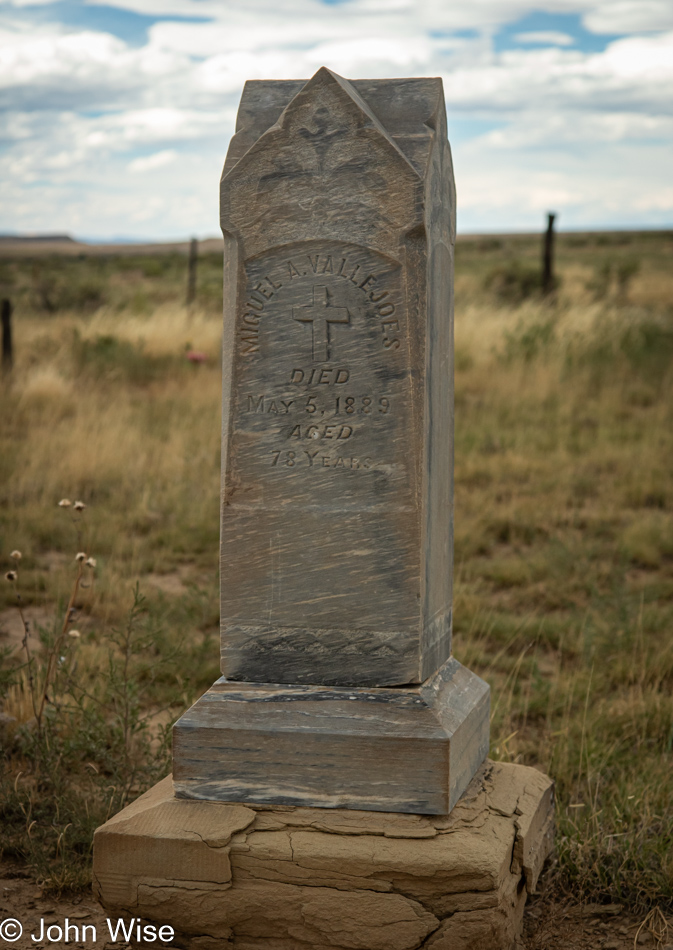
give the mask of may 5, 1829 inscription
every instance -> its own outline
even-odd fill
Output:
[[[441,79],[348,81],[323,68],[310,81],[247,82],[221,182],[221,219],[225,242],[223,469],[221,540],[221,679],[175,726],[174,779],[178,796],[426,812],[448,811],[486,754],[488,743],[488,687],[451,657],[453,478],[453,373],[452,292],[455,201]]]

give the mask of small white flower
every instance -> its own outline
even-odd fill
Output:
[[[87,556],[85,552],[78,552],[75,557],[76,562],[82,562],[86,560]]]
[[[96,560],[94,557],[90,557],[85,561],[86,565],[93,569],[94,568],[96,567]]]
[[[81,636],[81,632],[78,630],[75,629],[68,631],[68,636],[74,639],[79,639]]]
[[[65,498],[63,498],[63,499],[59,501],[58,506],[61,507],[66,508],[70,507],[72,503],[69,499]]]
[[[79,501],[75,501],[74,506],[74,510],[78,511],[82,511],[87,507],[84,502],[77,500]]]
[[[10,553],[10,557],[14,560],[18,561],[22,559],[22,555],[21,551],[17,550],[14,550]]]
[[[11,570],[5,573],[5,577],[8,582],[12,582],[16,581],[17,577],[18,576],[16,571],[15,570]]]

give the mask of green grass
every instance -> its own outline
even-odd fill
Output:
[[[561,234],[558,240],[558,285],[553,297],[542,300],[537,279],[541,242],[525,236],[463,239],[456,250],[456,436],[455,655],[492,685],[492,757],[535,765],[552,774],[558,787],[556,886],[578,899],[623,903],[635,910],[673,908],[673,282],[670,271],[673,233]],[[45,656],[61,627],[78,549],[96,556],[95,583],[78,598],[74,623],[82,636],[67,643],[64,672],[55,684],[62,706],[52,709],[38,749],[24,670],[6,657],[0,669],[4,709],[18,721],[2,732],[4,764],[0,793],[5,853],[21,859],[56,891],[88,881],[91,833],[96,824],[168,768],[164,726],[217,677],[217,554],[219,474],[219,263],[214,255],[200,267],[201,295],[192,315],[182,309],[186,277],[184,257],[141,258],[4,260],[0,274],[16,303],[16,367],[4,385],[0,446],[0,557],[8,570],[11,549],[22,550],[19,584],[25,604],[47,618],[37,654]],[[118,674],[136,581],[146,599],[135,608],[126,674]],[[80,526],[56,502],[64,496],[88,503]],[[194,367],[184,357],[187,348],[203,349],[210,361]],[[10,584],[0,589],[0,612],[13,607]],[[124,676],[130,692],[118,699]]]

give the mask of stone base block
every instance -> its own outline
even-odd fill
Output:
[[[94,888],[97,898],[111,914],[174,927],[177,945],[191,950],[510,950],[520,932],[526,893],[533,890],[553,838],[553,782],[531,767],[485,761],[450,815],[439,817],[333,809],[176,800],[169,777],[98,829],[94,841]]]
[[[173,775],[176,797],[220,801],[280,804],[430,814],[448,814],[487,755],[489,742],[489,688],[486,683],[451,657],[435,674],[419,686],[394,688],[294,686],[240,683],[220,679],[176,723],[173,730]]]

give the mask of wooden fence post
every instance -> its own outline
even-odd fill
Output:
[[[548,213],[548,224],[543,243],[543,258],[542,291],[543,295],[547,296],[551,294],[555,288],[554,265],[554,223],[556,216],[554,213]]]
[[[2,370],[7,372],[12,369],[13,361],[12,327],[11,320],[13,310],[11,300],[6,298],[2,300],[1,309],[2,333]]]
[[[188,277],[186,301],[188,307],[196,300],[196,290],[198,243],[197,238],[193,237],[190,242],[188,265]]]

